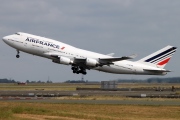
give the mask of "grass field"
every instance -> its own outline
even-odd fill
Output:
[[[96,104],[75,104],[45,103],[32,103],[26,102],[0,101],[0,120],[15,120],[13,119],[22,120],[180,120],[180,106],[176,106],[146,105],[112,105],[102,104],[104,105]],[[38,89],[51,90],[60,90],[65,91],[72,90],[76,90],[76,87],[91,88],[100,88],[100,84],[94,85],[80,84],[76,84],[55,83],[51,84],[29,84],[24,86],[13,84],[0,84],[0,90],[34,90]],[[142,99],[138,98],[134,99],[135,98],[127,98],[115,96],[105,96],[89,96],[83,97],[81,96],[69,97],[53,98],[56,99],[74,99],[95,100],[136,100],[141,101]],[[167,87],[171,88],[171,86],[180,87],[180,84],[152,84],[124,83],[117,86],[120,88],[131,88],[154,87]],[[151,101],[179,101],[179,99],[157,98],[143,98],[143,100]]]
[[[97,84],[98,85],[92,85],[78,84],[74,84],[58,83],[43,83],[45,84],[41,83],[30,83],[26,85],[20,85],[9,83],[5,84],[4,82],[4,84],[0,84],[0,90],[24,90],[24,91],[28,90],[32,90],[32,91],[37,89],[50,90],[66,91],[76,90],[77,87],[83,87],[98,88],[101,86]]]
[[[180,118],[180,107],[178,106],[152,106],[130,105],[105,105],[83,104],[60,104],[38,103],[29,103],[9,102],[0,102],[1,106],[0,107],[0,119],[3,120],[12,120],[16,119],[21,120],[156,120],[179,120]]]
[[[77,87],[88,88],[99,88],[101,87],[100,84],[83,84],[85,83],[80,84],[76,84],[60,83],[43,83],[45,84],[41,83],[30,83],[26,85],[20,85],[9,83],[5,84],[5,83],[2,84],[1,82],[0,86],[0,90],[30,90],[42,89],[45,90],[52,90],[67,91],[76,90]],[[180,84],[172,84],[162,83],[160,84],[156,83],[152,84],[144,83],[120,83],[122,84],[118,84],[118,88],[155,88],[159,87],[166,88],[172,88],[170,87],[175,86],[175,88],[180,88]]]

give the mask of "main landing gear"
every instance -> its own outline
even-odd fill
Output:
[[[17,52],[16,58],[19,58],[20,57],[19,53],[20,53],[18,49]]]
[[[87,74],[86,69],[85,69],[82,67],[76,66],[72,66],[72,68],[70,68],[74,71],[72,72],[77,74],[82,73],[84,75],[86,75]]]

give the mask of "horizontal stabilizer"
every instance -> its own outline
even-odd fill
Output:
[[[172,72],[169,70],[157,70],[147,69],[143,69],[144,71],[157,72]]]

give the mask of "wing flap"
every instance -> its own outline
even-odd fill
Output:
[[[130,59],[136,58],[135,57],[138,55],[134,54],[130,56],[117,57],[109,58],[99,58],[99,62],[102,63],[107,63],[105,62],[109,63],[116,62],[116,61],[120,61]]]

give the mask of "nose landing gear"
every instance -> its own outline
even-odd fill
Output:
[[[20,57],[19,53],[20,53],[18,49],[17,52],[16,58],[19,58]]]

